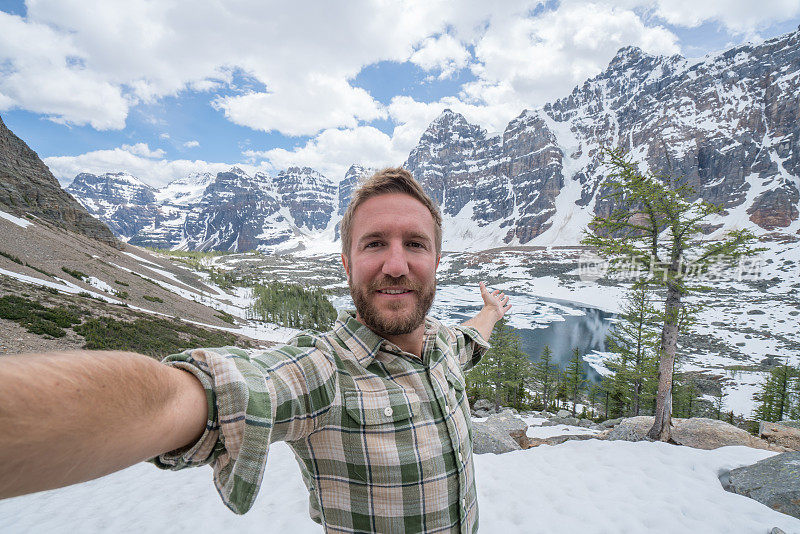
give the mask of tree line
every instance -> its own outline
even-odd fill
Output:
[[[337,315],[336,311],[329,300],[325,291],[318,288],[308,288],[295,284],[289,284],[276,281],[252,285],[253,301],[249,311],[250,317],[292,328],[322,331],[328,330],[332,327]]]

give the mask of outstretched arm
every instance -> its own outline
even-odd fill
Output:
[[[485,286],[484,282],[480,282],[479,286],[484,305],[476,316],[464,322],[463,325],[475,328],[481,335],[484,339],[488,340],[496,323],[513,307],[508,303],[509,297],[499,290],[495,290],[491,292]]]
[[[208,410],[205,392],[198,379],[187,372],[164,365],[148,357],[130,352],[81,351],[77,352],[0,356],[0,499],[59,487],[103,476],[155,456],[193,443],[199,439],[205,428]]]

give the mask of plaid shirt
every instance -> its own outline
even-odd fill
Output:
[[[435,319],[426,318],[422,360],[400,350],[357,321],[352,312],[340,312],[332,331],[322,334],[304,333],[292,339],[289,344],[252,356],[236,348],[198,349],[167,357],[165,362],[193,373],[205,387],[210,414],[205,433],[194,446],[165,454],[151,460],[160,468],[175,469],[212,463],[216,487],[226,505],[236,513],[245,513],[253,504],[262,479],[270,442],[286,441],[293,449],[309,492],[311,518],[324,525],[326,532],[476,532],[478,516],[472,452],[472,430],[462,371],[477,362],[489,346],[475,329],[462,326],[448,328]]]

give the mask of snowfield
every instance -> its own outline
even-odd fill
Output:
[[[573,441],[552,447],[546,445],[502,455],[477,455],[475,459],[480,511],[480,532],[489,534],[532,533],[640,533],[767,534],[776,525],[789,534],[800,534],[800,520],[777,512],[753,500],[723,491],[717,476],[722,471],[753,463],[775,453],[744,447],[729,447],[708,451],[660,443],[587,440]],[[143,463],[100,479],[66,488],[0,501],[0,530],[5,533],[222,533],[320,533],[322,528],[308,518],[306,494],[293,456],[286,443],[273,444],[263,484],[253,510],[240,517],[227,510],[215,492],[208,466],[171,473]]]

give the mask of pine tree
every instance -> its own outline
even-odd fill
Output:
[[[686,283],[687,275],[694,271],[705,271],[721,258],[731,260],[760,251],[751,246],[757,239],[747,230],[731,231],[724,240],[697,245],[695,242],[702,236],[705,222],[709,216],[721,212],[722,208],[698,200],[690,187],[671,176],[660,176],[640,172],[636,164],[620,149],[604,151],[611,171],[604,185],[603,199],[613,202],[613,211],[606,216],[598,215],[591,223],[583,243],[594,246],[602,256],[611,259],[615,268],[622,262],[635,262],[649,267],[644,280],[665,290],[664,308],[661,317],[661,338],[658,351],[659,356],[658,387],[654,423],[648,434],[651,439],[666,441],[671,440],[672,390],[674,365],[681,318],[684,314],[685,299],[694,289]],[[686,253],[691,250],[695,255],[687,259]]]
[[[533,373],[533,381],[534,385],[541,394],[545,411],[552,401],[554,386],[555,385],[557,368],[552,362],[552,352],[549,345],[545,345],[539,360],[534,366]]]
[[[787,362],[773,368],[766,377],[759,391],[752,397],[757,401],[756,416],[763,421],[775,422],[783,420],[787,416],[794,416],[797,411],[797,395],[798,389],[797,382],[800,376],[800,369],[790,366]]]
[[[573,349],[573,356],[564,372],[565,387],[567,392],[568,398],[572,403],[572,414],[576,415],[576,405],[581,394],[585,388],[586,381],[584,375],[581,356],[578,348]]]

